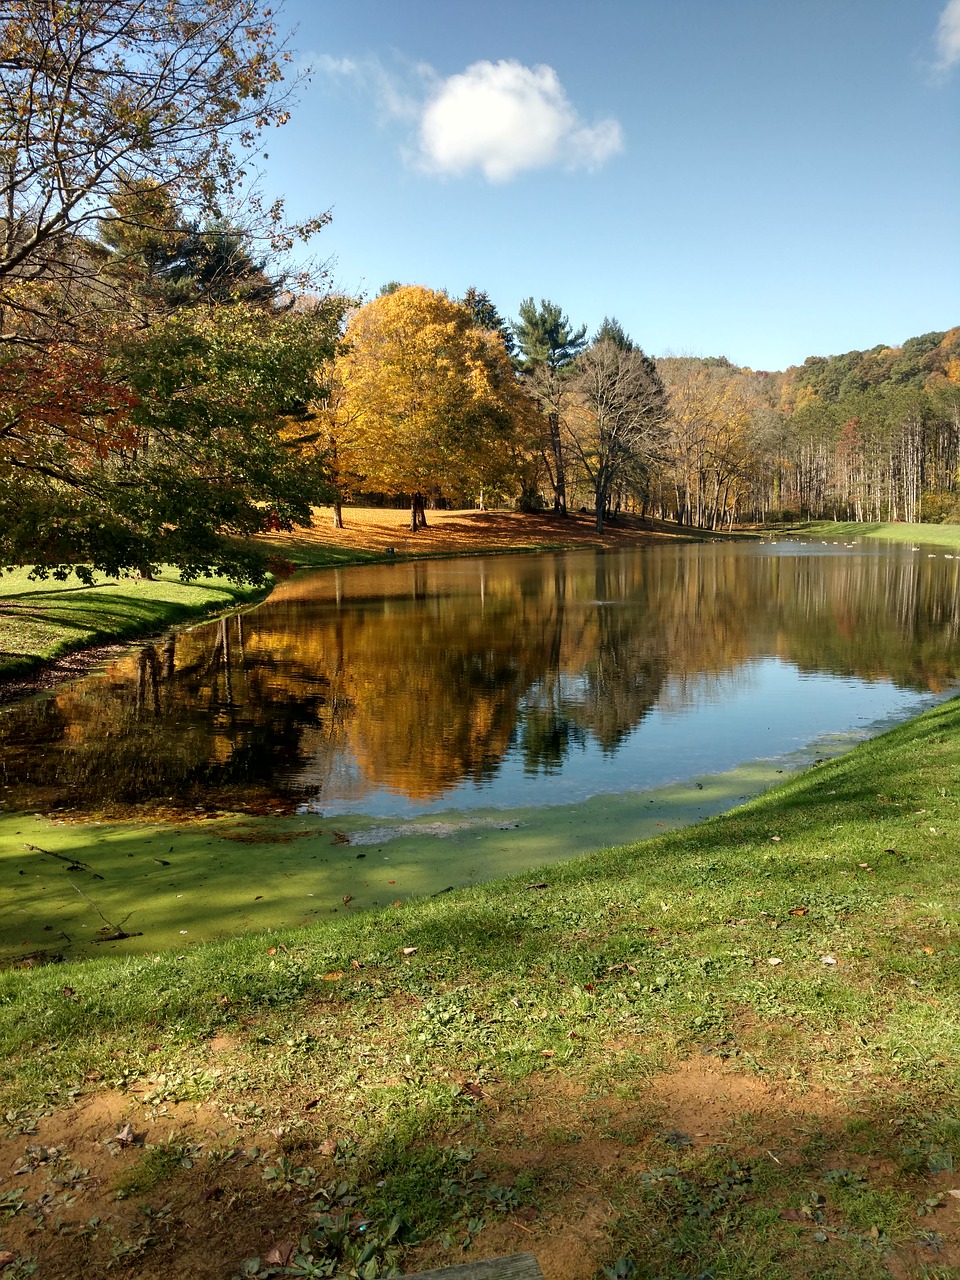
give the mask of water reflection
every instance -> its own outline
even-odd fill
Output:
[[[326,571],[290,581],[259,609],[149,645],[47,698],[11,708],[0,719],[0,757],[9,805],[34,808],[75,805],[111,813],[208,805],[256,811],[313,800],[321,807],[398,811],[440,803],[535,803],[630,787],[659,784],[672,752],[696,768],[722,768],[810,740],[840,706],[850,722],[916,710],[916,695],[949,689],[958,669],[958,562],[897,550],[825,554],[799,548],[682,546],[603,554],[588,552]],[[682,738],[671,745],[672,725],[693,714]]]

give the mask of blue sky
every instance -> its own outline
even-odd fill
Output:
[[[445,0],[287,0],[282,21],[297,26],[291,45],[313,72],[288,125],[269,136],[263,188],[284,195],[295,218],[331,208],[334,220],[315,242],[318,254],[334,257],[334,282],[346,291],[373,294],[389,279],[462,293],[470,284],[486,290],[505,317],[514,318],[524,296],[548,297],[591,330],[612,314],[649,353],[722,354],[751,368],[780,369],[814,355],[871,347],[960,322],[960,0],[595,0],[588,6],[561,0],[495,0],[468,6]]]

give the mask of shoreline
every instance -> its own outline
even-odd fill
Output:
[[[405,527],[409,513],[396,509],[345,508],[346,530],[332,530],[328,512],[320,508],[314,525],[264,540],[271,550],[291,563],[296,571],[449,558],[562,551],[593,547],[598,549],[708,540],[719,536],[700,531],[643,525],[634,517],[623,517],[597,536],[591,521],[578,514],[563,519],[549,515],[526,516],[512,512],[462,511],[430,511],[432,525],[412,536]],[[0,707],[19,701],[83,675],[132,644],[149,640],[178,625],[224,616],[261,603],[270,596],[274,583],[266,587],[239,586],[212,579],[184,585],[169,574],[147,584],[133,579],[100,582],[89,588],[38,579],[31,594],[43,597],[44,624],[55,623],[59,610],[63,628],[75,626],[70,616],[80,600],[97,604],[94,592],[112,586],[129,601],[149,590],[155,608],[140,628],[125,619],[112,629],[109,617],[99,617],[90,628],[88,641],[67,638],[55,652],[16,655],[3,651],[2,625],[14,632],[17,615],[30,619],[30,611],[17,601],[25,592],[4,593],[12,578],[25,578],[25,571],[10,571],[0,578]],[[224,598],[215,602],[182,603],[172,592],[218,588]],[[164,582],[171,587],[170,599],[163,597]]]

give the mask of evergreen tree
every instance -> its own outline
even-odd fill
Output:
[[[473,316],[475,324],[483,330],[496,332],[500,337],[508,354],[513,358],[516,351],[516,343],[512,330],[491,300],[488,293],[470,286],[459,301]]]
[[[554,513],[566,517],[566,461],[561,429],[565,385],[563,375],[586,345],[586,325],[573,332],[568,318],[557,304],[541,298],[540,308],[530,296],[522,302],[519,310],[520,318],[513,326],[520,352],[519,367],[529,381],[529,386],[545,420],[546,430],[540,444],[540,453],[554,493]]]
[[[610,342],[621,351],[628,352],[636,350],[636,345],[626,333],[618,320],[614,317],[605,317],[593,340],[594,346],[606,341]]]
[[[586,346],[586,324],[575,331],[571,330],[569,320],[558,305],[542,298],[539,309],[530,296],[522,302],[519,309],[519,320],[512,325],[521,354],[521,367],[525,371],[544,366],[557,372],[571,363]]]

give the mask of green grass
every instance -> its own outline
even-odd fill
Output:
[[[389,1219],[403,1218],[403,1267],[544,1245],[594,1202],[610,1207],[598,1216],[593,1261],[627,1277],[885,1276],[895,1251],[903,1274],[952,1276],[937,1250],[956,1247],[956,1212],[946,1194],[960,1174],[960,702],[952,701],[699,826],[508,880],[295,930],[241,937],[197,948],[0,974],[0,1078],[8,1126],[22,1133],[38,1114],[104,1089],[119,1090],[155,1130],[172,1108],[198,1106],[240,1128],[248,1177],[262,1170],[264,1189],[230,1187],[249,1221],[285,1206],[294,1235],[310,1220],[315,1257],[357,1258],[354,1222],[368,1221],[385,1259],[396,1242]],[[723,1121],[682,1111],[679,1066],[744,1093],[725,1104]],[[172,1163],[162,1194],[180,1204],[192,1193]],[[347,1205],[340,1217],[316,1214],[318,1204]],[[212,1036],[228,1039],[228,1051],[211,1056]],[[249,1275],[286,1274],[250,1263]]]
[[[921,545],[934,545],[960,548],[960,525],[946,524],[912,524],[900,522],[871,523],[820,521],[808,521],[784,526],[771,526],[769,531],[777,530],[806,537],[836,540],[852,540],[857,538],[878,539]]]
[[[175,572],[164,572],[153,581],[102,578],[89,587],[72,577],[63,582],[31,580],[28,568],[0,573],[0,677],[24,674],[71,651],[157,631],[184,620],[262,599],[267,589],[239,586],[219,577],[185,584]]]

